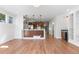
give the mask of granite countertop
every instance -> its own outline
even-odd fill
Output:
[[[24,29],[22,30],[32,31],[36,30],[34,31],[42,30],[46,30],[44,29]]]
[[[67,29],[62,29],[61,31],[67,32],[69,30]]]

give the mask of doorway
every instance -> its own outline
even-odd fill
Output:
[[[54,23],[52,23],[52,35],[54,38]]]

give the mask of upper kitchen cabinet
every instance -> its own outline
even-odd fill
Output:
[[[48,26],[48,22],[27,22],[25,23],[24,24],[24,29],[28,29],[30,25],[31,26],[33,27],[33,29],[37,29],[39,27],[41,29],[43,29]]]

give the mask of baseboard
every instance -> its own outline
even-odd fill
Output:
[[[79,42],[78,41],[70,40],[69,39],[69,43],[73,44],[74,45],[79,47]]]
[[[12,40],[14,39],[10,39],[8,40],[0,41],[0,44],[3,44],[11,40]]]
[[[61,39],[61,37],[55,37],[55,39]]]

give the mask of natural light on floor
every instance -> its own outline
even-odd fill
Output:
[[[0,48],[10,48],[7,46],[0,46]]]

